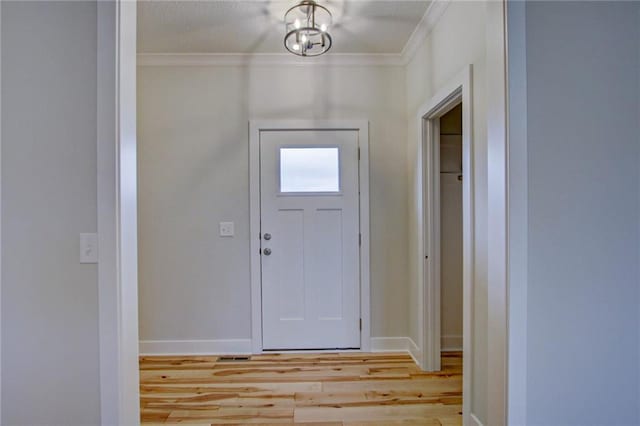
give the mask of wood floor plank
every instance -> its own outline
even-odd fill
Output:
[[[154,409],[146,407],[142,407],[141,410],[141,423],[164,423],[167,419],[171,413],[171,411],[167,409],[162,408],[158,409]]]
[[[451,426],[443,422],[442,418],[430,418],[432,419],[408,420],[394,420],[372,421],[352,421],[342,422],[343,426],[446,426]],[[461,420],[459,420],[456,426],[461,426]]]
[[[437,394],[447,392],[461,392],[460,388],[461,378],[455,377],[446,377],[442,378],[434,377],[429,377],[421,379],[401,380],[367,380],[336,382],[322,382],[322,391],[332,393],[344,391],[383,391],[391,388],[391,390],[411,392],[429,392],[433,394]]]
[[[177,410],[172,412],[166,421],[170,423],[195,424],[225,424],[229,423],[233,424],[272,423],[293,423],[293,408],[283,408],[279,407],[263,408],[252,408],[248,407],[234,408],[223,407],[218,410],[206,411]]]
[[[459,407],[439,404],[425,404],[421,405],[385,406],[349,407],[296,407],[293,421],[300,422],[324,420],[337,421],[375,421],[404,419],[407,420],[419,420],[436,419],[441,416],[449,416],[457,414],[459,410]]]
[[[442,353],[442,372],[423,373],[408,355],[395,353],[348,353],[299,354],[266,354],[251,357],[248,361],[221,362],[217,357],[153,357],[145,356],[140,358],[141,422],[146,426],[154,424],[224,424],[333,426],[418,425],[459,426],[462,422],[462,353]]]
[[[314,382],[302,382],[268,383],[253,382],[243,383],[211,383],[207,385],[194,386],[190,384],[160,385],[146,385],[142,384],[140,387],[141,393],[150,396],[154,395],[163,396],[167,394],[200,394],[216,392],[219,393],[230,393],[256,396],[266,394],[292,394],[296,392],[320,392],[322,389],[322,382],[316,381]]]

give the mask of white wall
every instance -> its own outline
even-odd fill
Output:
[[[248,122],[252,119],[369,119],[370,131],[372,337],[408,336],[407,223],[405,76],[403,67],[335,66],[260,66],[154,67],[139,67],[139,150],[140,340],[218,340],[250,338],[250,288],[249,261]],[[235,221],[237,235],[232,239],[218,237],[218,223],[222,221]]]
[[[522,57],[510,69],[518,78],[526,73],[526,102],[512,102],[511,116],[519,130],[526,132],[528,187],[519,189],[527,193],[528,241],[526,302],[527,307],[526,326],[526,390],[518,389],[518,397],[524,401],[524,417],[529,425],[630,425],[640,423],[639,403],[639,321],[640,191],[640,89],[640,3],[528,2],[525,9],[526,41],[526,68],[522,67]],[[522,27],[513,26],[514,34],[522,41]]]
[[[416,131],[418,109],[443,86],[469,64],[473,64],[473,118],[473,135],[475,178],[475,209],[473,216],[476,232],[475,259],[473,283],[475,295],[473,306],[474,315],[473,346],[474,365],[472,366],[473,382],[470,411],[486,424],[486,386],[487,350],[486,343],[487,313],[487,180],[485,98],[486,75],[485,70],[485,4],[481,2],[451,2],[440,20],[407,67],[408,142],[409,228],[409,254],[418,253],[417,242],[418,217],[422,214],[418,203],[417,154],[419,136]],[[417,273],[419,264],[416,255],[411,255],[410,260],[409,322],[411,337],[418,342],[418,288]]]
[[[2,315],[2,425],[34,425],[43,424],[90,425],[99,423],[99,380],[97,270],[96,265],[79,265],[78,237],[81,232],[96,232],[96,2],[3,2],[2,8]]]

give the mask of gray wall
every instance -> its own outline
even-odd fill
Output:
[[[78,237],[81,232],[96,232],[96,2],[2,2],[2,375],[2,425],[34,425],[41,424],[87,425],[99,423],[99,386],[97,269],[95,265],[79,265]]]
[[[640,3],[528,2],[526,9],[526,28],[528,213],[527,342],[526,418],[529,425],[630,425],[639,423],[639,342],[638,337],[639,301],[639,162],[640,158],[639,23]],[[513,108],[512,116],[524,111]]]

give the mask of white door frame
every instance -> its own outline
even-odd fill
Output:
[[[134,425],[140,422],[139,401],[138,336],[137,217],[136,62],[136,0],[117,0],[113,2],[98,2],[97,21],[98,32],[97,103],[97,188],[99,250],[98,279],[101,425]]]
[[[417,116],[419,141],[418,145],[419,203],[422,213],[419,218],[418,247],[418,257],[419,306],[419,330],[421,355],[420,359],[421,367],[427,371],[440,371],[440,314],[441,306],[440,293],[440,195],[439,118],[462,102],[463,209],[463,407],[464,419],[468,419],[470,407],[467,400],[470,394],[472,358],[472,341],[473,288],[474,265],[473,252],[475,239],[473,218],[474,204],[474,183],[472,109],[472,67],[470,64],[420,108]]]
[[[1,367],[2,363],[2,331],[1,323],[2,313],[1,309],[2,303],[2,261],[1,263],[2,255],[2,229],[1,225],[2,221],[1,219],[2,205],[1,201],[2,199],[2,192],[1,179],[0,181],[0,425],[2,422],[2,403],[1,405],[2,397],[1,398],[2,390],[2,371]],[[0,88],[1,86],[2,76],[2,71],[1,48],[2,44],[1,39],[2,6],[2,2],[0,0]],[[1,88],[0,89],[0,166],[1,164],[2,140],[2,133],[1,129],[2,125],[2,103]],[[0,177],[1,175],[1,165],[0,167]]]
[[[362,120],[250,120],[249,151],[250,222],[251,304],[252,328],[252,352],[257,353],[263,352],[262,333],[261,279],[260,232],[260,131],[297,130],[352,130],[358,132],[358,144],[360,150],[359,173],[359,186],[360,190],[359,203],[360,209],[359,216],[362,239],[360,250],[360,314],[362,321],[360,351],[369,351],[371,347],[370,340],[370,252],[369,243],[370,239],[369,212],[369,152],[368,121]]]
[[[507,29],[506,0],[486,2],[486,22],[487,128],[487,158],[488,236],[488,261],[487,270],[488,276],[487,289],[488,297],[487,340],[489,351],[487,370],[487,425],[500,426],[507,424],[509,390],[508,385],[509,368],[508,345],[509,326],[516,326],[515,332],[519,332],[524,324],[521,318],[513,317],[519,321],[512,324],[508,323],[510,277],[513,272],[516,278],[522,277],[522,265],[510,264],[510,250],[514,250],[519,261],[527,254],[522,249],[522,237],[526,235],[526,229],[516,229],[523,226],[520,218],[512,215],[510,208],[515,206],[514,213],[518,213],[521,206],[521,200],[516,200],[516,205],[510,206],[511,177],[516,178],[517,189],[527,190],[520,185],[517,168],[525,159],[515,157],[515,162],[511,163],[511,154],[519,154],[510,151],[507,128]],[[515,241],[510,241],[510,225],[512,221],[516,227]],[[518,298],[522,297],[522,283],[517,284]],[[513,166],[516,174],[510,175]],[[510,242],[520,243],[510,247]],[[515,266],[516,270],[511,271],[510,266]],[[522,392],[518,396],[522,403]]]

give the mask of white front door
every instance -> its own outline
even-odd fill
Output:
[[[360,279],[358,151],[358,132],[349,130],[276,130],[260,132],[261,261],[262,285],[263,347],[266,350],[360,348]]]

